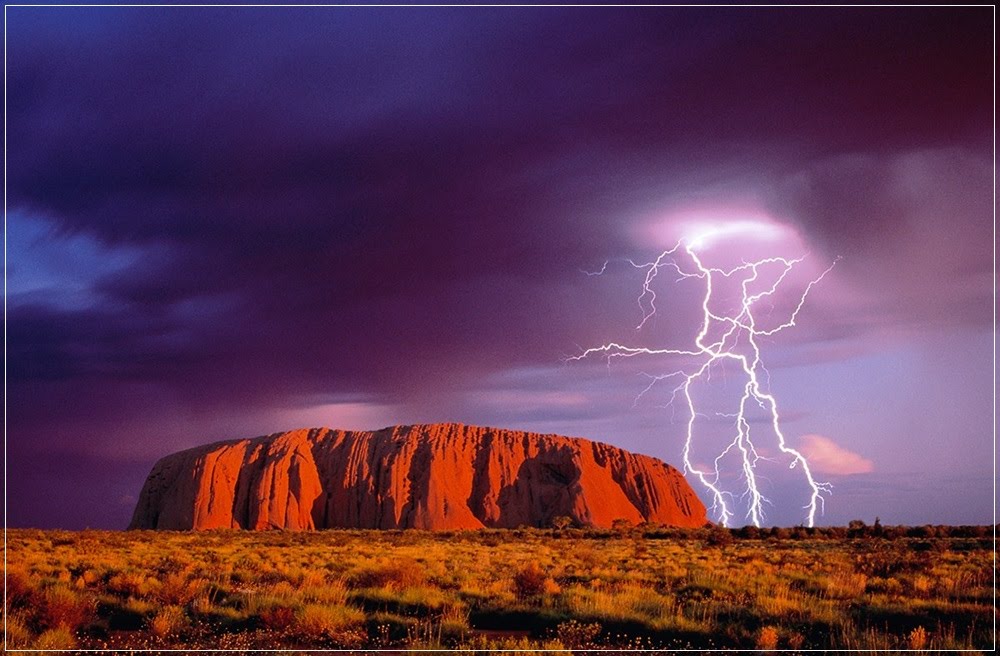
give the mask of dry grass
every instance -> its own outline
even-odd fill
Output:
[[[720,536],[719,530],[665,533],[621,526],[616,531],[526,530],[445,533],[350,531],[248,533],[232,531],[198,533],[10,531],[8,535],[7,638],[10,647],[72,648],[413,648],[464,647],[474,649],[684,648],[815,649],[985,649],[993,643],[992,541],[978,537],[812,538]]]

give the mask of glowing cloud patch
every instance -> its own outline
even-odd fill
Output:
[[[752,204],[721,204],[676,207],[650,213],[631,226],[637,245],[644,247],[652,244],[661,249],[667,249],[680,242],[690,249],[703,252],[711,250],[726,250],[733,247],[752,252],[765,248],[772,253],[779,249],[784,252],[802,252],[808,249],[794,224],[776,217]]]
[[[731,238],[751,239],[757,241],[776,241],[786,237],[788,233],[787,229],[776,223],[753,219],[747,219],[716,223],[696,224],[685,227],[685,235],[683,239],[691,250],[701,250],[710,246],[715,242]]]
[[[809,461],[815,471],[829,475],[847,475],[869,473],[874,470],[874,463],[858,454],[838,445],[828,437],[816,434],[808,434],[801,437],[799,450]]]

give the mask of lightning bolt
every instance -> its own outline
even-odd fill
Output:
[[[824,497],[832,491],[829,485],[816,480],[804,455],[789,445],[782,430],[778,402],[772,393],[761,384],[761,376],[771,377],[762,364],[758,338],[771,336],[794,326],[811,290],[834,268],[837,260],[806,286],[786,321],[770,327],[761,327],[753,311],[761,300],[776,295],[788,275],[804,258],[771,257],[725,269],[706,266],[696,251],[704,242],[704,236],[681,241],[649,263],[625,260],[629,265],[646,273],[638,300],[643,315],[636,329],[641,329],[657,311],[653,283],[663,269],[677,274],[677,281],[694,278],[704,281],[701,325],[692,348],[661,348],[631,347],[614,341],[587,350],[566,360],[575,361],[594,356],[606,357],[609,365],[613,359],[647,356],[685,356],[695,362],[693,367],[658,375],[642,374],[651,380],[635,399],[635,404],[657,384],[665,380],[681,380],[672,390],[669,405],[680,395],[686,403],[688,415],[683,453],[684,468],[706,488],[712,499],[711,509],[723,526],[728,526],[735,514],[726,499],[735,500],[733,494],[720,485],[721,462],[730,454],[738,454],[740,476],[745,485],[743,497],[747,503],[747,518],[758,528],[764,519],[764,505],[772,503],[759,491],[757,465],[762,460],[751,435],[747,412],[755,405],[765,412],[777,441],[777,449],[790,459],[789,469],[799,468],[811,491],[804,509],[809,527],[814,526],[817,513],[823,511]],[[734,437],[714,459],[712,470],[692,464],[691,449],[696,436],[696,418],[705,415],[697,410],[691,386],[702,378],[710,382],[712,366],[728,361],[738,364],[745,378],[737,413],[724,416],[734,419]],[[720,278],[738,282],[741,293],[740,304],[728,313],[718,313],[712,309],[713,293]],[[775,267],[779,270],[768,287],[751,294],[750,284],[766,282],[761,276],[763,267]],[[712,342],[708,337],[713,329],[722,329],[721,337]],[[607,261],[600,271],[587,275],[602,275],[608,268]]]

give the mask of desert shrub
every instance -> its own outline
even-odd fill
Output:
[[[260,616],[272,608],[278,606],[288,606],[293,605],[290,596],[270,594],[270,589],[263,590],[253,590],[242,595],[238,598],[237,607],[241,610],[248,616]]]
[[[443,608],[447,600],[447,594],[435,586],[415,586],[401,589],[393,594],[394,598],[404,605],[416,608],[423,608],[431,610]]]
[[[633,522],[626,518],[617,518],[612,521],[611,528],[615,531],[619,533],[623,533],[627,532],[633,528]]]
[[[811,530],[803,526],[797,526],[792,528],[791,539],[800,540],[808,538],[812,536]]]
[[[859,519],[849,521],[848,526],[848,537],[860,537],[865,535],[868,527],[864,521]]]
[[[518,656],[542,656],[550,652],[561,652],[565,654],[569,653],[561,642],[556,640],[535,641],[528,637],[519,637],[507,636],[497,639],[489,640],[483,637],[473,641],[471,645],[462,645],[467,648],[471,647],[477,650],[484,650],[502,652],[517,652]]]
[[[368,605],[379,606],[395,606],[420,615],[433,611],[438,611],[445,606],[449,595],[437,587],[429,586],[417,586],[402,588],[388,587],[367,589],[353,593],[351,597],[353,601]]]
[[[865,574],[856,573],[848,571],[836,571],[826,581],[824,591],[828,597],[835,599],[848,599],[856,597],[864,593],[866,589],[868,578]]]
[[[552,527],[556,529],[561,530],[568,528],[573,525],[574,521],[571,517],[563,515],[559,515],[552,518],[549,523]]]
[[[45,591],[38,615],[40,628],[47,629],[54,629],[62,626],[72,632],[90,620],[94,613],[95,608],[93,602],[90,598],[78,596],[73,590],[60,586],[54,586]]]
[[[597,551],[590,544],[584,543],[573,550],[573,554],[579,562],[581,566],[587,569],[592,569],[598,566],[601,562],[601,558]]]
[[[556,632],[559,642],[568,647],[574,649],[581,649],[595,646],[597,637],[601,634],[601,625],[598,623],[583,623],[576,620],[571,620],[560,623],[557,627]]]
[[[273,569],[269,569],[265,570],[258,570],[254,578],[257,583],[264,585],[272,585],[287,582],[286,574],[280,571]]]
[[[545,592],[547,576],[535,562],[530,564],[516,572],[513,578],[514,587],[517,595],[522,598],[530,597],[540,595]]]
[[[282,605],[275,605],[262,611],[259,616],[262,628],[278,631],[285,631],[295,624],[296,620],[295,609],[291,607]]]
[[[125,611],[138,615],[148,615],[154,613],[158,606],[156,602],[150,600],[140,599],[133,597],[128,597],[121,606]]]
[[[357,573],[352,579],[353,588],[373,588],[390,586],[395,587],[410,587],[422,584],[426,579],[423,567],[417,562],[411,558],[401,558],[390,564],[375,568],[367,569]]]
[[[902,582],[898,579],[894,578],[876,577],[871,577],[866,586],[866,593],[883,594],[891,598],[895,598],[901,596],[904,590]]]
[[[909,581],[911,591],[915,596],[922,597],[926,597],[934,589],[935,581],[929,577],[921,575],[914,575]]]
[[[928,633],[923,626],[918,626],[909,633],[907,640],[909,649],[918,651],[923,650],[926,648],[928,640]]]
[[[778,629],[773,626],[764,626],[758,631],[756,639],[756,648],[762,650],[773,650],[777,648],[779,636]]]
[[[151,598],[158,598],[163,585],[161,579],[154,577],[146,577],[144,581],[138,586],[138,595],[142,597]]]
[[[163,603],[169,605],[185,605],[191,602],[208,588],[209,583],[205,579],[199,578],[188,579],[183,573],[172,573],[162,579],[161,584],[156,591],[157,598]]]
[[[481,538],[481,542],[484,546],[489,547],[497,547],[504,543],[502,539],[496,535],[491,533],[485,533]]]
[[[709,530],[706,539],[706,544],[714,546],[720,546],[729,544],[733,542],[733,536],[730,530],[722,527],[714,527]]]
[[[890,526],[882,528],[882,535],[885,539],[896,540],[905,537],[906,533],[906,527],[902,526]]]
[[[345,606],[330,606],[315,604],[309,604],[302,607],[296,615],[295,622],[295,628],[299,634],[306,638],[317,639],[341,639],[345,637],[365,619],[364,613],[357,609]]]
[[[441,630],[445,633],[464,633],[469,627],[469,610],[462,602],[456,602],[444,606],[441,612],[440,619]]]
[[[29,646],[32,635],[24,619],[18,613],[9,613],[7,617],[5,634],[8,646],[16,648],[25,648]]]
[[[986,526],[968,526],[966,527],[962,527],[964,530],[963,534],[965,537],[980,538],[985,538],[990,536],[990,528]]]
[[[152,634],[160,638],[176,635],[187,625],[187,618],[182,607],[174,605],[169,605],[159,610],[150,621],[149,628]]]
[[[348,591],[344,581],[339,579],[328,581],[315,582],[314,580],[307,579],[306,581],[298,591],[298,595],[303,601],[307,602],[322,603],[334,605],[344,605],[347,599]]]
[[[83,568],[80,574],[80,578],[84,583],[86,585],[93,585],[98,582],[100,578],[98,574],[95,570],[87,568]]]
[[[168,555],[160,557],[158,561],[151,566],[160,576],[166,576],[172,573],[178,573],[183,571],[190,565],[190,561],[185,560],[178,556],[180,552],[176,552]]]
[[[284,580],[268,587],[267,590],[271,596],[286,598],[290,598],[301,593],[302,588],[301,587],[297,590],[290,582]]]
[[[856,570],[869,576],[888,578],[909,568],[909,561],[913,560],[912,555],[903,548],[883,543],[866,547],[864,551],[857,555],[855,561]]]
[[[325,584],[327,580],[327,576],[324,572],[317,569],[307,568],[300,568],[298,577],[296,584],[299,589],[307,587],[318,586]]]
[[[75,648],[77,644],[76,639],[72,631],[64,626],[61,626],[44,631],[36,640],[34,646],[36,649],[49,650],[58,650],[71,649]]]
[[[121,572],[111,576],[106,585],[106,589],[110,592],[126,597],[133,596],[140,596],[140,589],[146,581],[146,575],[138,572]]]
[[[190,602],[187,607],[193,616],[209,614],[214,608],[210,594],[203,592]]]
[[[72,533],[60,532],[51,537],[51,547],[71,546],[76,543],[77,536]]]
[[[7,573],[6,588],[5,592],[8,606],[10,608],[18,608],[30,605],[34,591],[27,576],[22,572],[18,570],[8,569]]]

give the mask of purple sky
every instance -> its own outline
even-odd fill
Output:
[[[884,523],[987,523],[993,521],[992,332],[992,8],[464,8],[13,8],[7,8],[7,376],[8,518],[11,526],[123,528],[149,467],[166,453],[203,443],[307,426],[375,428],[398,423],[456,421],[590,437],[680,464],[684,417],[663,395],[632,399],[669,361],[564,363],[566,357],[609,340],[659,346],[687,346],[697,328],[698,299],[689,281],[659,280],[656,319],[637,332],[642,273],[613,262],[603,277],[584,276],[610,258],[650,259],[693,219],[726,222],[755,216],[791,236],[773,246],[820,269],[843,258],[810,296],[795,328],[764,343],[773,393],[781,400],[789,441],[815,452],[819,478],[834,484],[821,525],[880,517]],[[803,501],[796,476],[778,471],[768,478],[769,523],[798,524]],[[748,244],[731,238],[715,252],[739,258]]]

